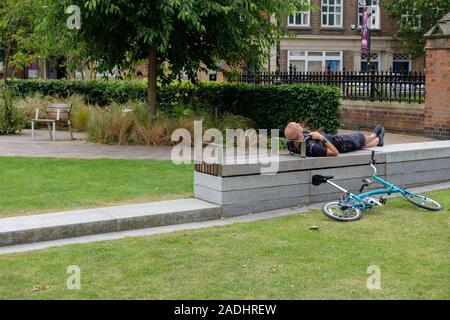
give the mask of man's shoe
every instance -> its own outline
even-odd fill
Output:
[[[375,133],[378,137],[380,133],[382,128],[384,127],[382,125],[378,125],[373,129],[373,133]]]
[[[379,130],[379,134],[377,134],[377,135],[379,139],[379,144],[378,142],[377,146],[384,146],[384,142],[385,128],[381,126],[381,129]]]

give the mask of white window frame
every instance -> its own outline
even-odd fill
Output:
[[[381,56],[380,52],[371,52],[371,63],[376,62],[377,62],[377,69],[374,71],[380,71],[381,65],[380,56]],[[361,64],[364,62],[368,63],[367,58],[367,53],[365,53],[361,55]],[[376,55],[376,59],[373,59],[372,55]],[[363,55],[366,55],[366,58],[363,58]],[[362,71],[361,65],[360,66],[360,70]]]
[[[298,50],[288,50],[287,54],[288,56],[287,70],[289,73],[289,68],[291,64],[291,61],[305,61],[305,71],[308,72],[309,64],[310,61],[318,61],[322,62],[322,71],[326,71],[326,60],[332,60],[339,61],[340,65],[339,71],[343,71],[343,51],[336,50],[336,51],[311,50],[308,51]],[[320,52],[323,54],[320,56],[309,56],[309,52]],[[339,57],[330,57],[326,55],[328,53],[339,53]],[[295,55],[296,52],[300,53],[302,54]]]
[[[361,6],[360,1],[362,0],[358,0],[358,27],[361,28],[362,17],[363,11],[361,8],[369,7],[369,13],[371,13],[371,16],[369,18],[369,29],[380,29],[381,27],[381,17],[380,4],[380,0],[365,0],[366,5],[365,6]]]
[[[288,27],[310,27],[311,19],[311,14],[310,10],[306,10],[308,11],[300,11],[295,14],[295,15],[287,17],[287,23]],[[302,23],[297,23],[297,17],[298,15],[302,15]],[[290,18],[293,17],[294,19],[294,23],[290,23]],[[306,3],[309,7],[310,3],[310,0],[307,0]],[[307,22],[307,23],[304,22],[305,18],[306,16]]]
[[[409,64],[409,70],[407,71],[411,72],[412,70],[412,57],[409,53],[408,58],[395,58],[396,53],[394,53],[393,56],[392,65],[392,69],[395,62],[408,62]]]
[[[334,0],[334,4],[329,4],[329,0],[322,0],[321,3],[321,26],[324,27],[334,28],[343,27],[343,16],[344,4],[344,0]],[[334,11],[333,14],[335,23],[332,25],[329,24],[329,19],[330,11],[329,11],[332,6]],[[336,18],[339,14],[340,18],[340,24],[336,24]],[[326,16],[327,20],[326,24],[323,23],[324,16]],[[340,12],[336,12],[336,7],[340,7]],[[325,7],[327,8],[327,12],[324,12],[323,9]],[[336,1],[340,1],[340,5],[336,4]]]

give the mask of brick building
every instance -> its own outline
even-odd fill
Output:
[[[57,59],[45,59],[37,60],[33,62],[28,64],[24,69],[18,70],[13,67],[9,66],[7,77],[13,77],[19,79],[35,79],[39,78],[52,79],[59,79],[67,77],[67,72],[66,68],[62,65],[60,65],[61,61],[61,58]],[[3,61],[0,61],[0,78],[3,78],[6,71],[6,69]]]
[[[297,71],[322,71],[328,69],[335,71],[345,70],[354,71],[364,71],[367,66],[367,56],[361,54],[360,46],[361,38],[360,34],[362,14],[365,6],[359,3],[362,2],[369,6],[371,35],[371,60],[376,70],[385,71],[392,69],[396,71],[423,71],[423,57],[413,59],[408,55],[402,53],[400,43],[394,38],[398,27],[398,22],[390,18],[387,12],[383,9],[381,0],[368,0],[364,1],[352,0],[310,0],[310,5],[320,9],[313,11],[300,12],[296,15],[288,17],[283,22],[287,29],[295,34],[295,38],[285,38],[280,41],[279,63],[280,71],[288,71],[290,65],[295,66]],[[267,66],[270,71],[277,70],[273,62]]]

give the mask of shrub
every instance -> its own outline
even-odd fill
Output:
[[[85,102],[83,95],[78,94],[74,94],[63,99],[59,99],[57,102],[63,102],[72,105],[71,114],[71,119],[72,127],[78,131],[85,131],[87,127],[88,122],[90,115],[90,111],[94,108]]]
[[[254,121],[248,118],[244,117],[240,115],[235,115],[227,111],[223,114],[219,114],[216,110],[211,110],[210,112],[206,113],[202,120],[204,121],[203,125],[208,128],[216,128],[222,131],[226,129],[246,129],[254,127]]]
[[[71,119],[73,128],[79,131],[86,131],[89,114],[91,107],[84,102],[84,97],[80,95],[74,95],[64,98],[64,99],[51,96],[43,96],[39,93],[35,93],[31,95],[21,98],[15,100],[15,104],[18,110],[23,116],[25,120],[31,119],[35,117],[36,110],[39,109],[39,117],[43,119],[48,105],[54,103],[58,103],[62,102],[72,104]],[[30,123],[26,122],[26,126],[30,128]]]
[[[16,108],[13,103],[13,95],[10,88],[3,84],[0,87],[0,135],[13,134],[19,132],[24,126],[24,118],[22,114]]]
[[[168,119],[159,119],[150,123],[141,123],[137,122],[134,127],[133,132],[132,140],[137,144],[141,144],[151,146],[169,146],[174,144],[171,140],[171,136],[172,132],[176,129],[175,121]]]
[[[10,85],[15,89],[17,96],[22,98],[38,93],[44,96],[51,96],[61,98],[66,98],[75,94],[81,95],[84,97],[86,104],[106,106],[113,102],[120,103],[124,103],[130,100],[146,100],[146,83],[142,81],[120,80],[64,80],[23,80],[19,79],[9,81]]]
[[[15,104],[19,112],[21,112],[26,119],[31,119],[35,117],[36,109],[39,109],[40,117],[45,115],[45,112],[48,105],[52,103],[56,103],[58,101],[57,98],[50,96],[45,96],[45,97],[38,93],[35,93],[31,95],[24,98],[15,100]]]
[[[170,146],[178,143],[171,141],[172,132],[176,129],[183,128],[190,132],[192,139],[194,138],[194,120],[203,120],[203,130],[210,128],[217,128],[223,130],[226,128],[241,128],[245,129],[252,126],[252,121],[242,116],[238,116],[227,113],[223,115],[211,114],[199,111],[197,112],[192,111],[194,107],[186,109],[187,112],[182,112],[175,114],[168,114],[160,111],[154,120],[148,121],[147,114],[146,104],[142,102],[133,102],[131,101],[125,104],[114,104],[106,108],[92,107],[89,116],[87,131],[89,140],[95,142],[111,144],[135,144],[153,146]]]
[[[134,122],[133,115],[118,108],[108,108],[102,109],[98,108],[94,108],[91,110],[86,130],[87,130],[89,140],[95,142],[107,144],[128,144]]]
[[[330,86],[298,84],[274,85],[260,85],[217,83],[201,83],[197,85],[185,83],[163,87],[159,92],[160,109],[170,116],[187,112],[194,107],[194,113],[200,110],[209,113],[223,115],[227,113],[252,119],[256,128],[281,129],[290,121],[297,121],[306,122],[311,129],[323,128],[326,132],[335,133],[339,125],[340,92],[338,88]],[[123,104],[130,100],[146,101],[146,83],[142,81],[116,81],[94,80],[76,81],[58,80],[16,80],[11,82],[19,96],[26,96],[35,92],[62,97],[66,97],[76,93],[85,96],[85,103],[106,106],[113,102]]]
[[[188,101],[202,104],[202,108],[212,109],[220,114],[229,113],[252,119],[255,123],[256,128],[281,129],[290,121],[297,121],[306,122],[311,129],[323,128],[326,132],[335,133],[339,125],[339,115],[340,93],[337,87],[299,84],[283,85],[258,85],[215,83],[204,83],[197,86],[186,86],[178,88],[173,86],[161,91],[160,96],[160,105],[163,110],[170,110],[174,103],[184,104]]]

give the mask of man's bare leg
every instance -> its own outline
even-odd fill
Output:
[[[374,133],[369,136],[364,137],[366,138],[366,139],[364,147],[372,147],[377,146],[380,140],[379,139],[375,133]]]

